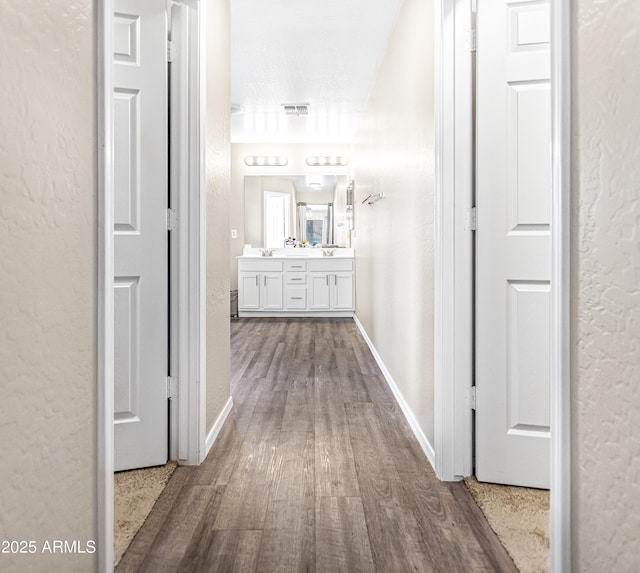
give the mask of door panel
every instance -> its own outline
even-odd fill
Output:
[[[508,418],[507,427],[512,431],[526,431],[532,435],[549,430],[549,384],[540,384],[540,380],[546,380],[550,366],[550,358],[548,340],[550,328],[549,320],[550,312],[550,283],[545,281],[509,281],[509,289],[507,307],[508,324],[507,329],[507,339],[508,367],[507,374]]]
[[[140,137],[139,131],[140,127],[138,110],[140,102],[139,91],[135,89],[115,88],[114,93],[113,109],[114,117],[114,220],[116,232],[138,232],[140,227],[139,209],[141,201],[140,196],[139,173],[138,144]]]
[[[114,172],[115,197],[114,210],[115,275],[114,279],[115,331],[115,409],[114,414],[115,470],[163,464],[167,461],[168,427],[166,384],[168,355],[168,240],[166,217],[168,198],[166,18],[166,3],[162,0],[116,0],[114,19]]]
[[[333,277],[334,286],[333,295],[332,308],[349,310],[354,308],[353,299],[353,273],[343,274],[336,273]]]
[[[310,279],[311,283],[311,299],[309,308],[315,310],[329,309],[330,305],[330,299],[329,276],[328,274],[312,274]]]
[[[550,45],[549,0],[479,0],[477,20],[477,182],[478,229],[476,236],[476,369],[477,398],[476,423],[476,476],[483,481],[547,488],[549,484],[549,461],[550,251]]]
[[[241,287],[239,290],[240,295],[239,308],[244,309],[260,309],[260,289],[259,285],[260,275],[257,273],[240,273],[240,279]]]
[[[139,277],[116,277],[114,284],[114,305],[117,310],[114,323],[114,353],[115,361],[114,374],[115,386],[114,399],[115,419],[138,418],[138,407],[140,390],[138,386],[140,366],[137,340],[139,339]]]
[[[262,308],[266,309],[281,310],[283,307],[283,277],[282,273],[268,274],[266,273],[262,275],[262,283],[261,304]]]

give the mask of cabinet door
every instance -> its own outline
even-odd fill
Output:
[[[309,308],[312,309],[330,309],[330,297],[329,274],[311,274],[311,298]]]
[[[262,276],[262,280],[261,305],[263,309],[283,309],[283,277],[282,273],[264,273]]]
[[[260,277],[258,273],[252,272],[241,272],[239,276],[239,309],[259,309],[259,305],[260,301],[259,296],[260,292],[259,281]]]
[[[354,291],[353,277],[353,273],[337,273],[331,276],[332,288],[332,292],[331,309],[339,309],[350,310],[354,308],[354,302],[353,289]]]

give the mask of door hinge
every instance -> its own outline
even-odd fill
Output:
[[[464,213],[464,230],[468,230],[475,231],[477,230],[477,207],[472,207],[470,208],[465,208]]]
[[[177,54],[178,50],[177,42],[172,40],[167,40],[167,61],[170,63],[174,62],[177,58]]]
[[[476,30],[474,29],[468,29],[467,32],[466,43],[466,47],[469,52],[475,52],[476,50],[476,43],[477,45],[476,36]]]
[[[167,388],[167,399],[175,399],[178,394],[178,382],[177,378],[170,376],[166,378]]]
[[[168,231],[172,231],[176,230],[177,226],[177,213],[175,209],[168,208],[167,211],[167,229]]]
[[[477,406],[477,386],[473,386],[469,388],[469,401],[470,407],[472,410],[476,410]]]

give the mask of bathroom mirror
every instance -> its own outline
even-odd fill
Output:
[[[347,176],[314,174],[308,175],[263,176],[244,176],[244,239],[246,244],[261,248],[280,248],[284,246],[284,240],[290,236],[300,241],[306,238],[309,244],[315,243],[329,245],[348,246],[347,191],[349,180]]]

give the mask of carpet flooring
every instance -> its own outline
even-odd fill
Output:
[[[473,497],[521,573],[547,573],[549,569],[549,549],[550,545],[549,528],[549,491],[542,490],[477,482],[476,478],[465,478],[465,482]]]
[[[118,564],[123,555],[150,512],[176,468],[176,462],[170,462],[164,466],[114,473],[114,565]]]

